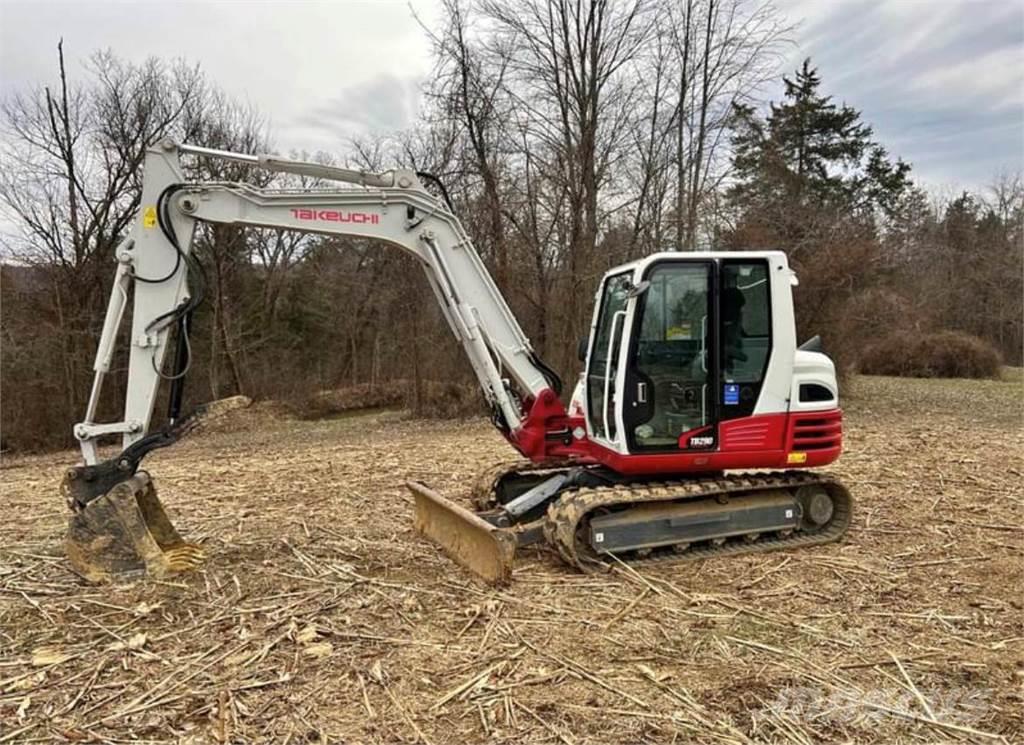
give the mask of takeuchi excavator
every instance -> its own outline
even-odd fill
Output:
[[[497,428],[520,456],[481,473],[461,505],[411,481],[416,529],[441,545],[455,560],[493,584],[509,581],[517,547],[545,543],[572,567],[589,572],[618,563],[675,562],[813,545],[837,540],[849,527],[852,506],[849,492],[835,477],[811,470],[834,462],[842,450],[842,419],[834,366],[816,338],[797,346],[792,295],[797,280],[782,251],[657,253],[607,271],[597,289],[590,332],[578,350],[585,367],[566,406],[561,398],[562,382],[533,349],[459,222],[443,184],[430,174],[405,170],[371,173],[265,155],[239,154],[164,141],[146,152],[139,216],[116,252],[117,268],[94,366],[95,377],[84,420],[74,426],[85,463],[68,471],[61,486],[72,512],[65,546],[72,565],[88,579],[101,580],[121,575],[160,575],[196,567],[203,559],[202,547],[183,541],[168,518],[141,463],[147,452],[173,444],[209,415],[212,404],[182,416],[183,384],[190,364],[189,323],[203,296],[204,271],[190,247],[197,222],[270,228],[371,239],[403,249],[419,260],[450,329],[465,350]],[[258,169],[309,176],[334,188],[274,190],[235,182],[195,182],[184,178],[181,156],[239,161]],[[103,379],[110,371],[120,324],[129,301],[132,305],[127,385],[122,420],[99,424],[96,419]],[[151,428],[155,400],[163,382],[169,386],[167,424]],[[118,455],[101,461],[98,438],[119,434],[122,446]]]

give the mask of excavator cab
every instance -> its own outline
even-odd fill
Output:
[[[696,254],[663,254],[613,270],[606,275],[597,296],[585,376],[585,406],[588,434],[597,446],[619,454],[674,453],[689,449],[713,452],[719,449],[718,423],[754,414],[766,386],[763,410],[789,397],[790,390],[776,382],[790,380],[795,343],[789,288],[793,278],[783,254]],[[821,371],[828,375],[830,362]]]

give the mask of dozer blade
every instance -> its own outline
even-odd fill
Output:
[[[509,530],[493,526],[469,510],[443,497],[419,482],[411,481],[406,483],[415,498],[415,527],[417,531],[437,543],[457,562],[491,584],[502,585],[510,581],[516,546],[516,538]]]
[[[144,575],[159,577],[196,568],[203,562],[204,554],[198,545],[186,543],[175,530],[158,499],[154,485],[146,472],[140,471],[130,478],[115,485],[109,492],[91,501],[84,507],[76,506],[73,510],[65,543],[68,559],[78,572],[92,582]]]

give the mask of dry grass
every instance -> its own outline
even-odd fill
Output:
[[[165,581],[106,587],[89,586],[68,570],[59,546],[66,516],[55,486],[74,453],[6,460],[0,473],[6,518],[0,531],[0,741],[97,741],[429,743],[850,742],[1020,742],[1024,671],[1024,626],[1021,607],[1024,449],[1020,417],[1023,386],[1019,376],[1011,382],[921,381],[856,378],[847,395],[848,451],[835,470],[849,483],[859,503],[852,531],[843,543],[813,549],[593,576],[575,575],[544,551],[523,552],[512,588],[499,592],[478,585],[412,532],[405,478],[423,479],[448,495],[459,495],[479,467],[510,452],[485,423],[424,422],[389,413],[301,423],[260,408],[236,413],[230,426],[218,426],[148,461],[164,501],[185,536],[205,543],[211,558],[202,572]]]

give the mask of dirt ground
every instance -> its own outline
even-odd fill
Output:
[[[817,548],[589,576],[573,573],[546,551],[522,551],[511,587],[499,592],[476,582],[413,532],[405,479],[421,479],[449,496],[463,495],[478,468],[513,454],[486,422],[415,421],[389,411],[314,422],[291,420],[265,406],[245,410],[146,462],[181,533],[204,544],[210,559],[198,573],[120,586],[90,586],[69,570],[60,546],[67,516],[56,487],[75,452],[5,459],[0,470],[4,515],[0,530],[0,741],[462,743],[1024,742],[1024,613],[1022,607],[1024,528],[1024,379],[1000,382],[855,379],[845,392],[847,452],[834,469],[857,499],[853,527],[843,542]]]

